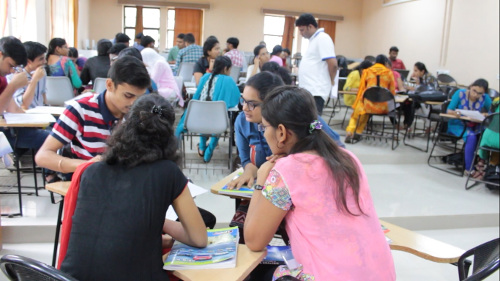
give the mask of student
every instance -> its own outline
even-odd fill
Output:
[[[59,38],[53,38],[49,43],[47,55],[47,66],[46,70],[48,76],[64,76],[69,77],[72,84],[73,88],[78,89],[82,86],[82,82],[79,76],[79,74],[73,62],[68,56],[69,49],[65,39]]]
[[[254,75],[260,72],[263,65],[270,60],[269,51],[268,53],[267,49],[265,45],[259,45],[254,48],[254,56],[253,65],[248,66],[246,80],[247,80]]]
[[[146,36],[148,35],[141,37],[141,43],[139,44],[145,48],[154,48],[155,42],[155,40],[150,36]]]
[[[181,33],[177,35],[176,41],[176,45],[174,46],[169,50],[167,60],[169,64],[175,64],[176,62],[176,60],[179,50],[184,48],[185,47],[184,40],[185,34],[183,33]]]
[[[276,62],[281,68],[283,65],[283,60],[281,56],[283,49],[280,45],[276,45],[273,49],[270,60],[272,62]]]
[[[169,280],[161,262],[162,254],[162,232],[166,233],[174,239],[195,247],[205,247],[207,243],[207,234],[205,226],[187,186],[188,181],[178,166],[177,143],[172,131],[176,113],[168,101],[157,95],[147,95],[138,99],[131,109],[126,120],[113,133],[109,142],[109,148],[103,156],[103,161],[88,165],[84,171],[74,176],[81,176],[77,202],[78,206],[74,212],[67,251],[61,266],[61,270],[80,280]],[[174,207],[180,222],[165,220],[165,214],[170,204]]]
[[[462,89],[455,92],[447,109],[447,113],[461,115],[456,109],[472,110],[481,112],[486,116],[490,109],[492,102],[490,96],[488,95],[489,85],[485,79],[477,79],[466,89]],[[448,127],[447,132],[452,135],[459,136],[463,133],[464,147],[465,169],[466,173],[470,170],[473,164],[472,162],[480,133],[481,124],[470,122],[469,121],[465,127],[461,120],[457,119],[450,119],[448,122]]]
[[[129,47],[122,43],[118,43],[113,45],[112,45],[108,52],[110,63],[111,66],[113,62],[118,59],[118,54],[123,50]]]
[[[120,122],[137,98],[143,95],[150,84],[150,77],[143,63],[134,57],[127,56],[116,61],[110,69],[109,77],[106,81],[106,91],[99,93],[87,93],[77,100],[71,102],[59,118],[51,133],[36,155],[35,159],[38,165],[65,174],[64,180],[71,180],[71,175],[79,165],[88,161],[98,161],[105,150],[107,140],[116,124]],[[69,143],[70,150],[65,157],[57,154],[57,151]]]
[[[22,65],[25,65],[27,61],[27,53],[21,41],[14,37],[8,36],[0,39],[0,112],[25,113],[14,101],[13,96],[17,90],[28,85],[29,82],[27,73],[23,70]],[[23,149],[39,149],[45,140],[48,134],[45,130],[29,128],[18,128],[14,131],[7,128],[0,128],[0,132],[4,132],[11,146]],[[13,74],[8,84],[5,76],[9,73]]]
[[[239,45],[239,39],[235,37],[231,37],[227,39],[226,43],[227,51],[224,55],[230,57],[233,66],[236,67],[243,67],[245,58],[241,52],[237,49]]]
[[[79,54],[77,49],[73,47],[69,47],[68,56],[73,62],[76,67],[77,71],[79,74],[80,76],[81,71],[83,68],[86,62],[87,58],[83,57],[79,57]]]
[[[387,102],[373,103],[362,98],[365,90],[373,86],[379,86],[388,89],[395,96],[395,83],[392,71],[388,66],[388,58],[384,55],[378,55],[376,59],[376,63],[372,66],[364,70],[361,77],[361,80],[356,99],[353,105],[354,112],[352,114],[348,125],[346,129],[347,137],[346,135],[345,143],[353,143],[353,140],[357,141],[361,139],[360,135],[363,131],[368,121],[368,115],[364,114],[368,111],[374,113],[382,113],[394,110],[394,108],[389,108]]]
[[[214,67],[212,73],[206,73],[201,79],[196,92],[193,97],[193,100],[210,101],[225,101],[227,108],[231,108],[237,105],[240,95],[239,89],[233,79],[229,75],[232,64],[230,58],[225,56],[220,56],[215,59]],[[207,146],[207,137],[200,137],[200,142],[198,146],[198,153],[200,157],[203,157],[205,163],[209,162],[218,143],[218,137],[210,137],[210,140]],[[176,135],[178,138],[184,129],[184,123],[185,113],[179,122],[176,131]]]
[[[127,35],[123,33],[117,33],[114,40],[113,44],[116,44],[121,43],[126,45],[126,47],[129,47],[130,41],[130,37]]]
[[[140,60],[140,61],[144,61],[140,51],[137,48],[133,47],[129,47],[120,51],[118,55],[118,59],[123,57],[126,56],[132,56]],[[154,93],[158,93],[158,86],[152,78],[150,81],[151,83],[150,87],[148,87],[145,93],[146,94]]]
[[[177,56],[175,65],[173,69],[176,73],[177,71],[178,73],[180,64],[184,62],[197,62],[202,56],[203,58],[203,48],[200,46],[195,44],[195,38],[193,34],[191,33],[187,33],[184,37],[184,43],[185,47],[180,50],[179,51]]]
[[[83,85],[87,85],[90,81],[94,82],[96,78],[107,78],[107,74],[109,70],[110,66],[110,58],[108,52],[112,46],[112,44],[109,40],[105,39],[100,39],[97,44],[97,56],[92,57],[87,60],[80,74],[80,77]]]
[[[262,72],[267,71],[268,71],[277,75],[282,79],[285,85],[291,85],[292,83],[292,79],[290,75],[288,70],[284,67],[280,67],[276,62],[272,62],[270,61],[265,63],[262,67]]]
[[[193,74],[195,79],[196,85],[199,85],[200,80],[203,75],[208,72],[212,72],[215,60],[220,54],[220,45],[218,39],[214,36],[209,36],[204,43],[203,48],[203,56],[195,63],[194,70]]]
[[[390,249],[381,228],[370,193],[367,179],[359,161],[355,155],[340,147],[326,135],[317,119],[317,112],[315,102],[311,94],[305,89],[285,85],[276,89],[266,97],[262,106],[262,123],[260,127],[274,155],[282,158],[264,163],[258,170],[255,188],[244,227],[245,243],[252,251],[260,251],[268,245],[283,219],[296,262],[302,265],[302,270],[298,276],[298,280],[366,280],[367,276],[372,280],[395,280],[395,271]],[[281,267],[277,269],[275,277],[289,273]]]
[[[371,67],[374,64],[368,60],[365,60],[360,64],[352,71],[351,71],[347,77],[346,82],[343,88],[344,91],[358,91],[360,83],[361,76],[364,69]],[[356,98],[356,95],[344,95],[344,101],[345,105],[350,106],[352,106]]]
[[[157,90],[159,94],[174,104],[179,103],[180,107],[184,105],[184,101],[181,94],[179,90],[171,69],[165,58],[158,54],[154,49],[150,48],[144,48],[141,52],[142,58],[150,75],[152,80],[156,82],[158,88]]]
[[[39,106],[43,106],[45,104],[46,96],[46,73],[44,67],[46,62],[45,55],[47,48],[43,45],[37,42],[28,41],[23,43],[25,49],[27,53],[27,63],[24,70],[28,76],[30,83],[26,86],[18,89],[14,95],[14,99],[19,107],[25,110]],[[12,75],[7,76],[8,82],[14,76]]]
[[[144,48],[145,47],[141,45],[141,40],[144,36],[142,32],[139,32],[135,37],[133,47],[137,49],[138,51],[142,51]]]

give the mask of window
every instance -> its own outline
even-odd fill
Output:
[[[275,45],[281,45],[282,41],[283,34],[285,21],[285,16],[269,15],[265,15],[264,20],[264,40],[266,44],[268,50],[270,53]]]
[[[172,48],[175,44],[175,40],[174,36],[175,30],[174,31],[175,25],[175,9],[169,9],[167,13],[167,29],[166,44],[166,48],[168,49]]]
[[[155,41],[155,47],[159,47],[160,37],[160,8],[135,7],[129,6],[124,6],[124,33],[128,35],[132,40],[135,39],[136,33],[140,32],[140,28],[138,28],[137,23],[138,17],[142,19],[142,33],[146,36],[151,36]],[[138,29],[136,32],[136,28]]]

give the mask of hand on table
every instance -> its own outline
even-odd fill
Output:
[[[243,173],[242,175],[228,183],[227,185],[229,189],[234,189],[238,190],[239,189],[244,185],[249,186],[249,187],[253,186],[255,181],[256,175],[256,167],[251,168],[247,167]]]

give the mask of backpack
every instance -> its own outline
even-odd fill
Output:
[[[499,188],[498,183],[499,185],[500,179],[500,166],[496,165],[488,165],[485,170],[485,173],[483,177],[483,181],[487,182],[494,183],[494,184],[485,183],[486,187],[491,190],[495,189],[498,190]]]

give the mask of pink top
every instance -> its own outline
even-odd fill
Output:
[[[274,55],[270,58],[269,62],[270,61],[275,62],[279,64],[279,66],[283,66],[283,61],[281,57]]]
[[[316,155],[301,153],[295,154],[279,159],[266,181],[266,187],[263,191],[264,196],[275,205],[283,209],[290,209],[285,217],[286,223],[286,229],[289,236],[293,254],[297,261],[303,265],[303,273],[314,276],[316,281],[329,280],[339,280],[386,281],[395,280],[395,269],[389,246],[385,238],[374,207],[365,173],[358,159],[350,151],[344,150],[353,158],[359,169],[360,185],[360,204],[365,215],[355,216],[343,214],[337,209],[334,198],[336,186],[329,172],[327,164],[322,157]],[[348,192],[347,203],[352,213],[358,212],[352,193]],[[283,202],[283,194],[288,192],[291,199],[291,206]]]
[[[399,89],[398,78],[402,78],[401,77],[400,73],[394,70],[392,70],[393,76],[394,76],[395,84],[395,90],[397,91],[402,90],[404,89]]]

